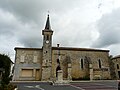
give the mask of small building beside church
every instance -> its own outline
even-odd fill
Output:
[[[118,55],[114,57],[113,56],[112,61],[114,64],[115,73],[116,79],[120,79],[120,55]]]
[[[56,80],[57,76],[57,72],[58,70],[62,70],[63,72],[63,79],[66,80],[72,80],[91,79],[111,79],[110,73],[109,62],[109,50],[105,50],[90,48],[82,48],[64,47],[60,47],[60,45],[58,43],[56,47],[53,47],[52,44],[52,36],[54,33],[50,26],[50,24],[49,15],[48,15],[46,23],[45,28],[46,29],[42,30],[43,40],[43,46],[40,48],[27,48],[15,47],[15,53],[16,51],[15,58],[15,63],[13,79],[15,81],[26,80],[24,81],[32,80],[47,81],[52,80]]]

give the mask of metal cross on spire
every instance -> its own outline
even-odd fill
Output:
[[[49,12],[48,10],[48,15],[45,27],[45,29],[51,30],[50,22],[49,17]]]

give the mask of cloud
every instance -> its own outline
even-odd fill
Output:
[[[6,35],[4,34],[10,35],[12,35],[14,31],[14,27],[15,23],[11,23],[11,21],[16,22],[14,16],[8,12],[4,12],[4,11],[0,9],[0,35]],[[10,34],[8,34],[8,33],[9,33]]]
[[[0,43],[0,51],[6,52],[7,50],[12,53],[13,53],[14,49],[14,47],[18,46],[23,47],[37,47],[41,48],[43,43],[42,40],[42,29],[44,29],[48,9],[50,12],[50,18],[51,26],[54,32],[53,35],[53,46],[56,46],[57,43],[60,43],[61,46],[82,47],[90,47],[90,45],[96,47],[100,47],[110,45],[110,44],[120,42],[115,39],[120,37],[117,35],[115,37],[111,37],[111,41],[107,42],[105,42],[109,39],[109,35],[113,36],[112,35],[111,33],[117,34],[116,33],[117,32],[118,34],[118,30],[114,28],[112,29],[115,29],[115,32],[111,30],[110,29],[108,33],[106,30],[108,28],[103,28],[108,24],[110,24],[112,28],[112,22],[107,21],[107,18],[112,17],[111,14],[104,15],[98,23],[97,28],[96,25],[96,20],[98,20],[101,16],[101,11],[103,11],[102,13],[110,12],[112,8],[112,4],[110,4],[109,0],[102,2],[102,7],[101,5],[100,9],[98,8],[99,2],[96,0],[67,0],[16,0],[0,0],[0,40],[2,40],[2,43]],[[119,18],[119,16],[116,17],[117,22],[115,23],[118,23],[117,17]],[[114,26],[118,25],[114,23]],[[99,31],[96,31],[98,27]],[[103,21],[105,24],[102,24]],[[113,21],[112,18],[111,21]],[[106,40],[103,39],[105,38]]]
[[[77,3],[81,3],[79,7],[85,6],[83,5],[88,1],[86,0],[87,1],[80,0],[82,1],[76,0],[76,2],[72,1],[66,0],[67,1],[61,0],[55,0],[51,1],[47,0],[41,1],[43,0],[35,0],[37,1],[31,0],[27,0],[23,1],[19,0],[10,0],[12,1],[4,0],[0,0],[0,2],[1,16],[2,14],[4,15],[0,18],[2,19],[3,18],[1,21],[0,27],[1,29],[0,33],[3,35],[7,36],[10,35],[13,37],[13,36],[17,38],[16,40],[26,47],[37,47],[42,45],[41,32],[42,30],[40,29],[44,29],[44,25],[46,18],[46,14],[49,9],[51,14],[52,12],[51,18],[53,18],[52,23],[52,27],[56,28],[53,30],[57,30],[57,31],[61,29],[65,31],[64,32],[60,32],[61,34],[61,35],[68,33],[70,34],[67,36],[65,34],[64,38],[66,38],[66,41],[68,41],[67,39],[76,34],[72,32],[71,33],[71,29],[74,29],[74,25],[78,23],[79,23],[78,18],[73,19],[78,15],[75,14],[76,10],[78,10],[76,6]],[[70,41],[65,43],[59,36],[56,40],[55,38],[56,43],[58,40],[63,42],[60,42],[65,44],[63,45],[69,44],[69,46],[72,42]],[[55,25],[59,24],[59,28]],[[77,21],[74,21],[74,24],[72,23],[74,19],[75,20]],[[71,40],[75,40],[75,36],[74,38],[72,37],[73,39]],[[64,22],[64,20],[67,21],[69,22]],[[84,16],[83,14],[80,16]],[[78,14],[80,15],[79,12]],[[83,21],[82,18],[81,20]],[[69,3],[67,2],[69,1]],[[80,8],[79,10],[81,10]],[[71,21],[70,19],[71,17]],[[65,12],[67,13],[64,13]],[[69,26],[71,27],[68,27]],[[77,31],[78,33],[78,30]]]
[[[18,20],[12,13],[5,11],[4,11],[0,9],[0,38],[12,38],[10,39],[17,38],[13,40],[17,41],[15,42],[20,42],[21,44],[22,45],[26,47],[37,47],[41,45],[40,43],[42,42],[40,38],[40,33],[41,33],[39,29],[35,23],[24,23]],[[11,42],[6,39],[1,40],[6,42],[7,40],[8,42],[9,43]],[[14,43],[13,41],[10,43]],[[5,45],[3,42],[1,45],[3,44]]]
[[[18,30],[20,31],[15,34],[19,36],[15,36],[18,37],[18,41],[24,45],[26,47],[38,47],[42,46],[42,40],[41,33],[41,29],[40,31],[38,26],[37,28],[37,26],[33,24],[34,25],[29,24],[31,25],[27,24],[29,25],[25,25],[21,27],[21,30]]]
[[[39,6],[39,0],[34,1],[32,0],[27,0],[23,1],[19,0],[15,1],[17,0],[12,0],[10,1],[6,0],[2,1],[4,0],[0,0],[0,6],[3,10],[11,12],[13,14],[15,14],[13,15],[24,22],[25,21],[29,21],[29,22],[33,20],[38,20],[38,18],[40,14],[38,14],[42,11],[38,11],[39,9],[38,4]]]
[[[90,1],[88,0],[76,0],[75,2],[72,0],[51,0],[53,1],[45,0],[34,0],[36,1],[31,0],[27,0],[23,1],[19,0],[10,0],[12,1],[4,0],[0,0],[0,8],[2,12],[1,13],[3,14],[4,20],[1,21],[1,26],[0,28],[4,28],[0,31],[1,34],[6,36],[11,35],[11,36],[16,38],[17,42],[21,43],[24,47],[38,47],[42,46],[42,40],[41,29],[44,29],[44,27],[46,19],[46,14],[49,9],[50,11],[51,27],[52,25],[54,33],[53,36],[54,37],[53,40],[54,40],[53,45],[56,45],[56,43],[60,43],[65,46],[82,46],[84,47],[87,46],[87,48],[90,43],[91,45],[92,36],[90,35],[89,34],[96,30],[92,30],[94,27],[93,26],[92,24],[92,28],[90,23],[95,21],[96,19],[96,13],[92,13],[90,12],[95,12],[94,8],[96,8],[96,3],[95,1],[97,0],[94,0],[95,3],[86,3]],[[89,11],[87,11],[88,9],[89,7]],[[88,15],[90,13],[91,13],[92,14]],[[84,44],[88,43],[87,44],[87,45]],[[89,30],[90,29],[91,29],[91,31]]]
[[[23,21],[24,22],[29,22],[27,21],[31,22],[34,21],[38,23],[39,22],[43,20],[44,19],[40,17],[43,17],[44,14],[47,13],[48,10],[50,10],[50,12],[57,13],[65,12],[69,10],[76,5],[77,2],[79,2],[79,0],[75,0],[77,1],[75,2],[71,0],[51,0],[53,1],[47,0],[23,0],[25,1],[17,0],[10,0],[12,1],[6,0],[0,0],[0,8],[2,8],[2,9],[10,12],[14,14],[15,16],[16,17]]]
[[[92,46],[95,47],[101,48],[102,47],[107,47],[115,44],[119,44],[120,42],[120,38],[119,40],[120,36],[120,33],[119,35],[120,29],[120,24],[119,26],[120,22],[120,8],[119,8],[115,10],[114,10],[110,13],[103,15],[99,21],[98,21],[97,25],[99,32],[99,38],[94,42]]]

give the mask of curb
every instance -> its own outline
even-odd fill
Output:
[[[77,82],[103,82],[110,81],[108,82],[117,81],[119,80],[95,80],[89,81],[91,80],[85,80],[87,81],[81,80],[83,81],[69,81],[70,83],[74,82],[72,83]],[[53,82],[51,81],[11,81],[11,83],[20,83],[18,82],[23,83],[37,82],[46,82],[44,83],[49,82]]]
[[[103,82],[110,81],[108,82],[116,81],[118,80],[91,80],[93,81],[87,80],[89,81],[85,80],[87,81],[70,81],[70,83],[74,82],[72,83],[77,82]]]

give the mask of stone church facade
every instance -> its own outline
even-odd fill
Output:
[[[15,50],[16,51],[15,58],[15,64],[14,71],[13,80],[17,81],[22,80],[36,80],[43,81],[56,80],[57,76],[57,72],[58,70],[62,70],[63,72],[63,79],[66,80],[75,80],[88,79],[90,78],[91,80],[96,79],[108,79],[112,78],[110,77],[109,58],[109,50],[105,50],[86,48],[80,48],[64,47],[60,47],[58,43],[56,47],[53,47],[52,44],[52,36],[54,32],[53,31],[50,26],[50,24],[49,15],[48,15],[45,28],[46,29],[42,30],[43,40],[43,44],[42,48],[24,48],[16,47]]]

